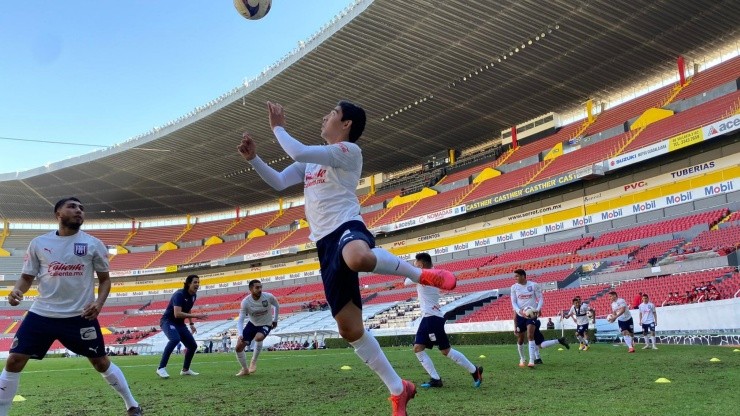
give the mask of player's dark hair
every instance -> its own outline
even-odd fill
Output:
[[[69,201],[74,201],[80,203],[82,202],[77,198],[75,197],[67,197],[62,199],[57,202],[56,203],[54,207],[54,211],[55,215],[56,213],[60,207],[61,207]]]
[[[580,301],[580,298],[578,297],[576,297],[572,299],[572,302]]]
[[[607,293],[610,295],[617,296],[618,296],[616,291],[611,291]]]
[[[431,268],[433,265],[431,256],[427,253],[426,252],[416,253],[415,259],[423,264],[425,268]]]
[[[342,109],[342,121],[350,120],[352,121],[348,138],[350,142],[355,143],[361,136],[364,130],[366,123],[366,115],[364,109],[349,101],[341,100],[337,105]]]
[[[642,296],[643,297],[648,297],[649,299],[649,295],[647,293],[643,293]]]
[[[250,281],[248,285],[249,289],[252,289],[255,284],[260,284],[261,282],[261,281],[257,279],[254,279]]]
[[[184,283],[184,290],[188,290],[190,285],[194,279],[198,278],[199,280],[199,276],[194,274],[188,275]]]
[[[514,274],[520,275],[526,277],[526,271],[522,269],[516,269],[515,271],[514,269]]]

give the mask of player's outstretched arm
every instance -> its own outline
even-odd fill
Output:
[[[237,146],[237,150],[244,159],[248,161],[263,180],[274,189],[280,191],[288,187],[302,182],[305,171],[305,165],[298,163],[292,164],[280,172],[275,170],[257,156],[256,145],[253,139],[249,133],[244,132],[241,143]]]

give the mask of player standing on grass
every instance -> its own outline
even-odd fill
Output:
[[[483,367],[477,367],[473,364],[460,352],[451,348],[449,340],[444,327],[446,321],[439,305],[440,291],[435,287],[417,284],[417,292],[422,314],[422,318],[415,336],[414,351],[422,366],[432,378],[427,382],[420,385],[425,388],[436,387],[442,387],[443,383],[431,359],[426,352],[425,348],[432,348],[436,343],[441,353],[468,371],[474,380],[473,387],[480,387],[482,380]],[[415,266],[424,269],[429,269],[433,267],[431,256],[427,253],[418,253],[415,257]],[[409,285],[414,284],[410,279],[406,279],[405,284]]]
[[[514,324],[517,337],[517,343],[520,360],[519,367],[525,367],[524,346],[524,338],[526,333],[528,342],[529,356],[529,361],[528,366],[534,369],[537,352],[537,346],[535,340],[535,334],[537,317],[543,305],[544,301],[541,288],[536,282],[527,282],[526,272],[522,269],[518,269],[514,271],[517,282],[511,288],[510,292],[512,307],[515,314]],[[532,308],[533,312],[533,316],[526,316],[524,308]]]
[[[372,272],[380,274],[406,276],[415,282],[451,290],[456,286],[456,279],[452,273],[442,270],[416,268],[382,248],[375,248],[375,239],[367,229],[360,214],[360,205],[355,193],[362,171],[362,152],[355,143],[363,132],[367,118],[363,109],[348,101],[340,101],[322,120],[321,136],[328,146],[306,146],[290,136],[284,128],[285,116],[282,106],[268,102],[269,121],[274,134],[281,147],[295,162],[279,173],[257,156],[255,143],[247,132],[237,150],[252,166],[267,184],[279,191],[296,184],[304,183],[305,211],[311,231],[311,239],[316,241],[326,298],[337,324],[340,335],[354,347],[356,353],[385,383],[391,394],[390,398],[394,416],[406,416],[406,403],[416,395],[414,383],[401,379],[392,367],[374,337],[366,332],[363,324],[358,272]]]
[[[587,351],[589,349],[588,336],[589,319],[588,316],[589,307],[587,303],[582,303],[580,297],[577,297],[572,300],[573,305],[567,314],[562,317],[565,319],[572,317],[577,326],[576,335],[580,343],[579,350]]]
[[[199,277],[195,274],[187,276],[182,288],[174,292],[160,320],[160,327],[169,341],[165,347],[156,373],[162,378],[169,378],[166,368],[169,359],[176,346],[181,342],[186,348],[183,366],[180,375],[185,376],[196,376],[200,374],[191,370],[190,365],[197,349],[197,344],[193,336],[197,331],[193,319],[207,319],[207,314],[194,314],[190,312],[197,298],[197,292],[199,288]],[[185,323],[185,319],[189,319],[189,330]]]
[[[267,292],[262,292],[262,283],[256,279],[249,282],[249,288],[250,294],[245,297],[241,303],[237,327],[239,335],[236,347],[236,357],[242,368],[236,376],[245,376],[255,372],[258,357],[262,349],[264,338],[278,325],[279,303],[273,295]],[[252,340],[256,341],[249,367],[247,367],[245,349],[251,344]],[[248,316],[248,324],[244,327],[244,319]]]
[[[629,306],[624,299],[620,298],[619,299],[616,291],[611,291],[609,294],[611,301],[612,317],[607,321],[612,322],[617,320],[620,330],[624,337],[625,344],[627,345],[629,354],[636,352],[633,346],[634,326],[630,311],[629,310]]]
[[[645,339],[645,345],[642,349],[647,349],[651,348],[651,342],[652,344],[652,349],[657,350],[655,328],[657,325],[657,314],[655,306],[652,302],[650,302],[648,294],[642,294],[642,302],[639,306],[639,316]]]
[[[34,280],[38,278],[38,296],[31,306],[14,339],[3,371],[0,377],[0,415],[7,415],[18,388],[20,374],[30,358],[42,360],[54,341],[58,340],[69,350],[88,359],[95,369],[123,399],[129,416],[141,415],[142,411],[137,401],[133,398],[123,373],[107,356],[102,333],[97,318],[102,309],[111,289],[107,248],[100,240],[80,230],[85,218],[84,207],[77,198],[69,197],[56,202],[54,212],[58,222],[58,229],[33,239],[25,255],[21,276],[8,296],[10,306],[18,306]],[[98,278],[98,298],[94,292],[94,273]]]

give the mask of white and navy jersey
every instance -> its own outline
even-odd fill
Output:
[[[278,322],[279,306],[277,299],[271,294],[267,292],[262,292],[259,299],[254,299],[250,292],[242,301],[239,314],[237,330],[240,331],[244,328],[244,321],[247,316],[250,322],[256,326],[271,326],[273,322]],[[274,310],[274,313],[270,313]]]
[[[435,287],[418,284],[416,284],[417,293],[423,317],[433,316],[444,317],[444,313],[442,313],[439,303],[440,294],[440,290]],[[408,277],[405,281],[405,285],[415,284]]]
[[[330,233],[346,222],[354,220],[363,221],[360,212],[360,205],[355,192],[361,176],[363,161],[360,146],[347,141],[325,146],[331,151],[335,166],[326,166],[309,163],[305,164],[304,188],[305,204],[305,214],[311,230],[310,239],[317,241]]]
[[[360,204],[355,192],[361,176],[363,160],[360,147],[353,143],[345,141],[324,146],[306,146],[296,140],[281,126],[277,126],[272,130],[281,146],[295,162],[279,173],[257,156],[250,162],[262,179],[278,191],[302,182],[304,183],[305,213],[311,231],[310,238],[314,241],[318,241],[349,221],[363,221],[360,212]]]
[[[82,231],[70,236],[60,236],[53,231],[35,238],[31,242],[25,255],[22,273],[37,277],[39,294],[28,311],[45,317],[56,318],[67,318],[81,315],[85,306],[95,300],[94,285],[94,272],[109,272],[109,265],[107,248],[100,240]]]
[[[541,310],[544,301],[540,285],[532,281],[528,281],[523,285],[516,283],[511,286],[511,301],[514,312],[517,313],[522,309],[526,307],[530,307],[537,310]]]
[[[624,308],[624,313],[617,318],[620,321],[626,321],[631,319],[631,314],[629,308],[629,306],[624,299],[619,298],[611,304],[612,311],[615,315],[620,308]]]
[[[639,309],[641,316],[641,324],[646,324],[644,325],[655,323],[655,305],[651,302],[646,303],[642,303],[639,305]]]
[[[581,303],[581,307],[577,308],[573,305],[568,313],[568,316],[574,316],[576,321],[576,325],[584,325],[589,323],[588,312],[589,306],[585,303]]]

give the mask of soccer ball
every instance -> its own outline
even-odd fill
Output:
[[[615,318],[613,314],[609,314],[607,317],[608,322],[614,322]]]
[[[252,20],[257,20],[262,18],[270,11],[271,5],[271,0],[234,0],[234,6],[241,15],[247,19]]]
[[[535,318],[537,314],[536,313],[535,309],[531,307],[526,307],[523,309],[524,315],[531,319]]]

